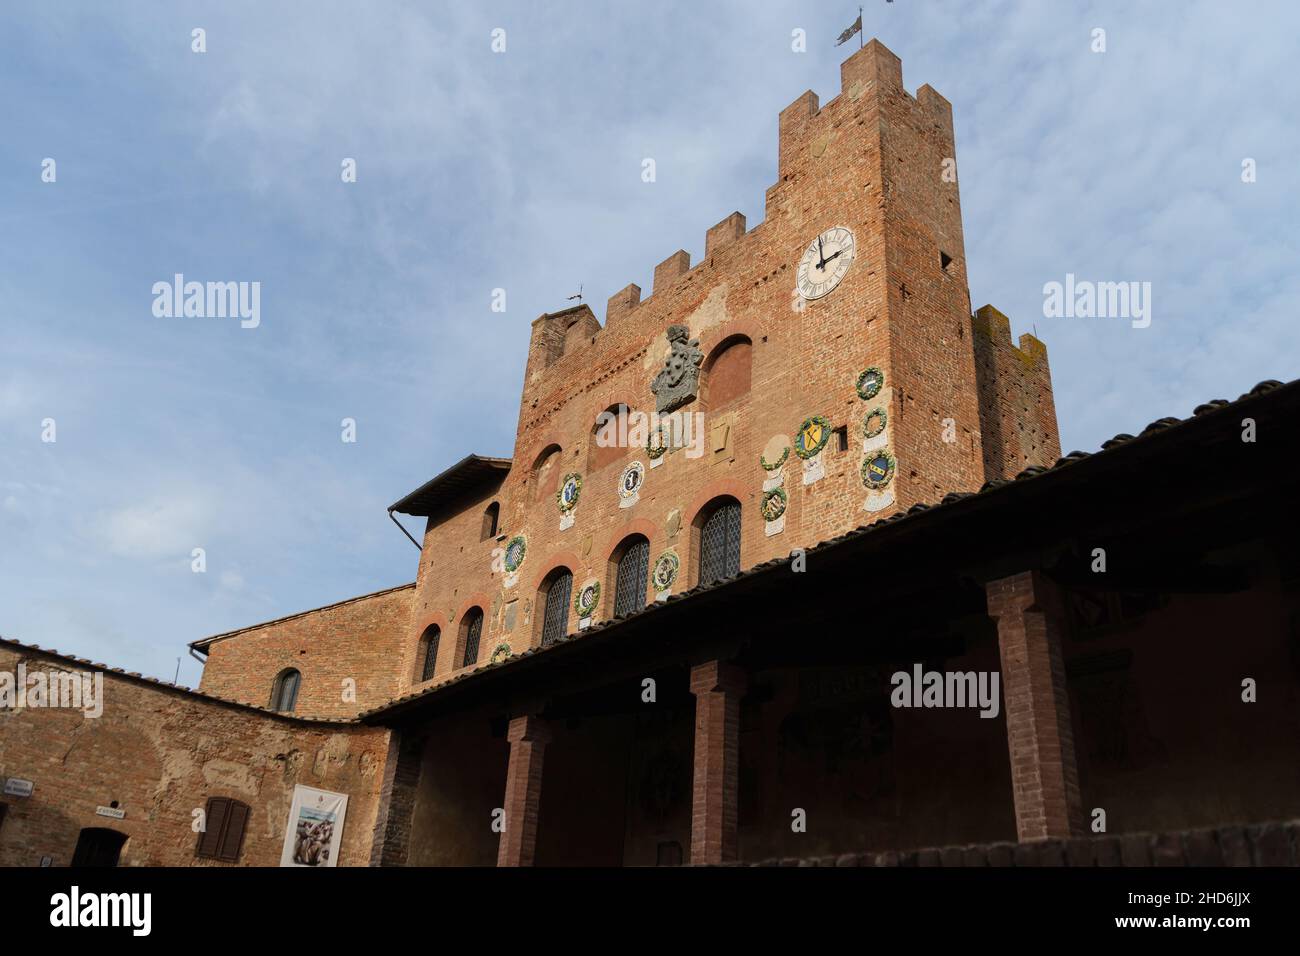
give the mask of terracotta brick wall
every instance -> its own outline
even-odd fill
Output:
[[[0,796],[8,808],[0,832],[0,866],[36,866],[45,855],[58,867],[70,862],[81,828],[106,827],[127,835],[122,865],[181,866],[278,866],[295,784],[349,794],[339,865],[367,865],[388,744],[388,730],[341,723],[315,723],[279,717],[209,700],[195,694],[108,672],[104,676],[102,717],[86,718],[78,709],[0,709],[0,776],[28,779],[35,784],[31,797]],[[247,803],[252,812],[238,865],[196,859],[192,812],[217,795]],[[83,670],[76,662],[0,643],[0,671],[15,672],[21,659],[29,670]],[[96,815],[96,808],[114,803],[126,813],[122,821]]]
[[[295,713],[308,716],[348,717],[391,700],[403,679],[398,671],[408,630],[414,584],[410,584],[235,632],[211,644],[199,688],[204,692],[262,707],[268,707],[275,677],[287,668],[296,668],[302,675]],[[345,680],[355,681],[355,700],[345,698]]]
[[[458,515],[432,523],[426,538],[403,668],[404,680],[414,680],[419,635],[432,622],[444,629],[436,680],[460,669],[451,634],[470,605],[482,603],[486,616],[480,661],[504,642],[516,653],[535,643],[538,588],[545,574],[560,564],[573,571],[575,591],[593,577],[604,586],[596,621],[611,614],[610,557],[634,530],[650,538],[651,565],[666,549],[675,549],[682,564],[674,592],[693,586],[699,557],[694,522],[713,496],[728,493],[743,504],[741,568],[807,547],[921,501],[936,502],[951,490],[975,490],[986,480],[957,183],[943,180],[944,161],[955,157],[951,107],[928,86],[912,96],[903,89],[899,59],[874,40],[843,64],[840,95],[824,105],[809,91],[780,113],[777,182],[767,191],[765,221],[746,232],[744,217],[734,212],[707,230],[706,255],[696,264],[680,249],[657,265],[650,297],[631,284],[610,298],[603,330],[587,305],[540,317],[533,324],[512,468],[500,487]],[[608,456],[591,454],[597,415],[620,402],[641,413],[656,408],[650,385],[668,350],[666,328],[685,324],[705,354],[702,392],[707,396],[710,359],[739,336],[749,339],[749,392],[710,412],[700,398],[680,410],[705,414],[704,455],[671,450],[655,468],[641,446]],[[783,468],[788,505],[783,532],[768,537],[758,508],[765,478],[759,455],[775,435],[792,441],[803,419],[820,414],[847,431],[847,451],[833,437],[823,454],[827,476],[814,484],[802,484],[802,463],[792,452]],[[855,262],[837,290],[801,307],[794,295],[799,258],[820,231],[846,225],[855,233]],[[887,408],[889,447],[897,458],[894,506],[868,513],[861,473],[864,417],[877,404]],[[481,509],[500,500],[503,531],[527,535],[528,555],[512,587],[491,569],[493,549],[505,542],[480,542]],[[583,486],[572,526],[562,531],[551,484],[570,471],[582,476]],[[620,509],[617,480],[633,459],[647,467],[639,502]],[[886,385],[879,397],[864,403],[854,391],[858,374],[871,365],[885,370]],[[532,469],[550,446],[560,447],[559,463],[539,490]],[[724,364],[722,384],[743,382],[743,373]],[[956,441],[944,440],[948,418]]]
[[[972,320],[985,467],[988,478],[1011,479],[1030,466],[1049,467],[1062,457],[1047,352],[1042,342],[1028,333],[1021,336],[1018,347],[1011,342],[1009,319],[995,308],[987,305],[978,310]]]

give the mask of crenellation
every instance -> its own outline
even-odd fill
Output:
[[[877,40],[873,39],[841,64],[841,92],[855,97],[874,83],[878,97],[887,90],[905,92],[903,85],[901,59]]]
[[[1012,343],[1009,318],[990,305],[984,305],[970,318],[976,358],[976,380],[980,403],[980,416],[986,472],[990,478],[1012,478],[1029,466],[1050,467],[1061,455],[1046,346],[1029,332],[1021,335],[1018,346]]]
[[[655,267],[653,276],[652,295],[663,292],[675,283],[678,278],[690,271],[690,256],[688,252],[679,249]]]
[[[744,236],[746,231],[746,217],[737,210],[707,230],[704,255],[707,259]]]
[[[794,157],[794,153],[803,137],[809,123],[819,112],[819,98],[815,92],[807,90],[779,114],[778,175],[784,176]]]
[[[928,84],[918,87],[916,98],[918,103],[934,116],[935,121],[951,136],[953,128],[952,111],[951,103]]]
[[[622,319],[636,308],[641,303],[641,289],[636,283],[631,283],[618,292],[608,298],[605,327],[610,328],[616,322]]]

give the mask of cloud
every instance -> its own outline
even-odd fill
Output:
[[[208,539],[212,515],[201,500],[192,494],[184,497],[169,497],[121,507],[102,516],[97,527],[103,546],[109,553],[124,557],[145,559],[188,558],[190,550]]]
[[[413,579],[414,549],[387,520],[383,508],[468,452],[510,454],[531,318],[564,305],[580,283],[595,307],[630,281],[649,291],[653,266],[680,247],[700,256],[706,229],[737,208],[756,225],[776,174],[777,113],[808,88],[827,101],[838,92],[844,12],[793,2],[735,3],[457,5],[313,3],[310,17],[289,6],[237,2],[202,8],[209,53],[190,53],[191,8],[83,3],[9,7],[0,12],[0,109],[8,119],[0,157],[0,227],[18,236],[0,266],[5,365],[0,368],[0,631],[169,678],[186,640]],[[1300,274],[1296,274],[1300,131],[1278,108],[1278,77],[1288,75],[1299,16],[1292,5],[1145,5],[1020,3],[879,5],[866,26],[902,58],[907,89],[930,83],[953,103],[972,304],[992,303],[1012,317],[1015,335],[1035,328],[1050,349],[1063,444],[1084,449],[1213,397],[1234,397],[1264,377],[1290,378],[1300,347]],[[1068,273],[1097,280],[1152,281],[1156,312],[1150,330],[1112,321],[1044,319],[1041,286]],[[150,286],[178,271],[200,281],[262,281],[262,326],[152,317]],[[40,184],[37,160],[58,158],[59,183]],[[190,572],[191,548],[207,548],[208,574]],[[41,444],[39,421],[58,419],[58,443]],[[1243,156],[1258,160],[1259,182],[1239,182]],[[341,418],[358,420],[358,443],[340,442]],[[508,289],[508,313],[488,311],[495,287]],[[1107,28],[1108,52],[1090,52],[1090,31]],[[507,29],[508,53],[491,53],[490,31]],[[358,160],[358,182],[340,182],[342,158]],[[790,51],[793,28],[808,30],[808,53]],[[656,158],[658,182],[640,181],[640,161]]]

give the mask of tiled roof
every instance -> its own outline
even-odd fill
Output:
[[[205,651],[212,643],[262,628],[283,623],[297,618],[342,606],[351,603],[414,587],[416,582],[408,583],[352,597],[326,605],[305,610],[281,617],[210,636],[191,642],[188,646],[192,648]]]
[[[80,665],[85,668],[115,675],[131,681],[212,703],[260,713],[268,716],[290,721],[321,724],[357,724],[358,720],[354,718],[325,718],[278,712],[269,708],[217,696],[181,685],[145,676],[137,672],[129,672],[100,663],[62,653],[56,650],[22,642],[0,635],[0,644],[19,648],[67,663]]]
[[[433,478],[389,507],[388,511],[422,517],[427,517],[449,504],[462,499],[505,475],[512,465],[512,459],[488,457],[471,454]]]

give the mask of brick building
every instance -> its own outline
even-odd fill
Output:
[[[656,267],[650,296],[631,284],[609,300],[603,325],[585,304],[534,320],[512,457],[470,456],[396,502],[389,511],[427,521],[414,583],[195,642],[206,663],[199,693],[114,673],[97,723],[47,710],[0,711],[0,773],[37,782],[29,797],[2,798],[0,864],[65,863],[101,800],[126,807],[124,861],[182,863],[195,856],[190,812],[212,798],[240,800],[250,819],[236,863],[274,864],[294,784],[333,788],[351,799],[339,863],[391,865],[543,864],[656,865],[904,853],[925,846],[1071,846],[1071,860],[1107,860],[1093,845],[1100,809],[1106,833],[1164,832],[1190,863],[1244,846],[1247,862],[1291,862],[1289,829],[1235,837],[1226,824],[1266,825],[1300,816],[1300,773],[1295,766],[1300,561],[1276,518],[1292,506],[1278,434],[1296,410],[1297,386],[1272,384],[1084,455],[1061,456],[1045,346],[1029,334],[1012,343],[1007,318],[990,306],[970,311],[950,104],[927,85],[907,94],[898,59],[875,40],[842,64],[840,94],[823,106],[809,91],[780,113],[777,176],[758,227],[734,212],[709,229],[699,264],[679,249]],[[901,706],[894,676],[921,673],[997,675],[993,707]],[[69,658],[3,641],[0,670],[21,660],[68,668]],[[1267,438],[1242,443],[1244,416]]]

